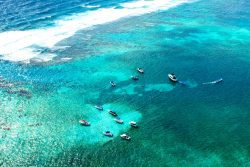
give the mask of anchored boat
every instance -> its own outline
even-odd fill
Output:
[[[128,123],[132,126],[130,127],[138,128],[138,126],[136,122],[135,121],[131,121]]]
[[[135,81],[139,80],[140,79],[136,76],[131,76],[131,79]]]
[[[144,70],[141,68],[137,68],[137,71],[142,74],[144,74]]]
[[[122,124],[123,124],[123,120],[118,117],[117,117],[114,119],[117,123]]]
[[[176,74],[170,73],[172,74],[168,74],[169,81],[170,80],[173,82],[178,82],[178,80],[175,75]]]
[[[132,138],[126,134],[123,134],[119,136],[121,137],[121,138],[125,140],[130,140]]]
[[[104,135],[108,137],[113,137],[113,135],[110,131],[106,131],[102,133],[104,134]]]
[[[102,111],[103,109],[103,107],[101,106],[96,105],[95,108]]]
[[[116,83],[114,81],[110,81],[111,86],[114,87],[116,86]]]
[[[110,112],[108,113],[114,116],[118,116],[119,115],[115,112],[111,110],[107,111]]]
[[[84,120],[80,120],[79,123],[84,126],[90,126],[90,123],[88,121]]]

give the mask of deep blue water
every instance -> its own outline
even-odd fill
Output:
[[[116,6],[120,3],[124,2],[128,2],[128,0],[111,0],[107,1],[97,0],[71,0],[67,1],[57,0],[43,0],[45,1],[37,0],[22,0],[18,1],[12,0],[7,0],[5,1],[0,1],[0,7],[1,11],[0,16],[0,31],[21,30],[33,29],[35,28],[42,27],[53,26],[54,21],[63,17],[82,12],[85,12],[91,10],[95,10],[99,8]]]
[[[205,1],[201,0],[185,4],[181,4],[169,9],[145,13],[140,15],[123,17],[114,21],[96,25],[82,29],[58,42],[55,46],[68,46],[62,48],[44,47],[38,57],[27,62],[17,62],[4,55],[0,63],[0,166],[115,166],[229,166],[250,166],[250,112],[250,92],[249,88],[250,80],[250,47],[250,4],[247,0],[235,1],[211,0]],[[0,15],[1,25],[1,31],[6,33],[15,30],[19,30],[17,35],[23,32],[31,32],[31,37],[34,30],[57,26],[57,21],[66,20],[75,15],[107,8],[112,6],[117,9],[121,8],[123,1],[93,1],[89,2],[81,1],[30,1],[20,2],[6,1],[0,3],[5,12]],[[167,78],[167,73],[174,72],[181,81],[186,82],[187,86],[171,83]],[[114,109],[124,121],[123,125],[116,124],[111,116],[107,113],[107,109]],[[51,60],[42,62],[36,60],[45,53],[56,54]],[[124,141],[118,136],[122,133],[128,133],[133,139],[129,142]],[[91,122],[91,127],[81,127],[78,122],[81,118]],[[220,84],[206,85],[202,84],[222,77],[224,81]],[[114,132],[114,138],[106,138],[101,133],[106,130]],[[136,129],[130,128],[128,122],[132,120],[137,121],[140,127]],[[97,104],[105,107],[102,112],[96,110],[92,107]],[[141,67],[145,70],[145,74],[141,75],[136,72],[136,67]],[[27,40],[20,38],[21,43],[14,41],[12,47],[17,47]],[[135,82],[130,79],[130,75],[139,75],[139,81]],[[113,79],[117,84],[116,88],[111,88],[109,83]],[[83,4],[92,6],[92,8],[82,8]],[[56,37],[54,31],[48,40]],[[40,19],[47,16],[53,16],[45,19]],[[13,35],[8,37],[15,39]],[[4,50],[0,46],[0,52]],[[55,30],[60,31],[60,27]]]

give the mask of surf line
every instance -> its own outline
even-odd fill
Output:
[[[65,19],[54,21],[55,25],[52,27],[41,28],[29,30],[21,31],[9,31],[0,33],[0,51],[1,59],[10,61],[21,62],[25,62],[29,63],[32,58],[38,58],[42,61],[49,61],[53,59],[57,54],[45,53],[41,52],[38,48],[52,48],[61,41],[70,37],[74,35],[77,31],[97,25],[105,24],[111,22],[116,21],[122,18],[128,17],[137,16],[162,10],[167,10],[185,3],[191,3],[195,1],[191,0],[153,0],[149,1],[143,0],[139,0],[137,1],[129,2],[120,4],[121,8],[110,7],[106,8],[100,8],[96,10],[89,11],[74,15],[63,18]]]

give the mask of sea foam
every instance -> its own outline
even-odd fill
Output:
[[[31,59],[39,59],[39,61],[49,61],[55,57],[55,54],[48,56],[48,53],[41,52],[38,48],[48,48],[53,49],[57,43],[61,41],[74,35],[78,31],[82,29],[91,27],[91,26],[103,24],[115,21],[119,19],[127,17],[136,16],[161,10],[165,10],[182,4],[192,2],[189,0],[141,0],[125,3],[120,4],[120,8],[111,7],[109,8],[101,8],[93,11],[89,11],[70,16],[65,17],[64,19],[55,21],[55,25],[53,27],[22,31],[9,31],[0,33],[0,59],[18,62],[24,62],[29,63]]]
[[[88,5],[84,4],[82,5],[81,6],[81,7],[86,8],[90,8],[90,9],[94,8],[98,8],[102,6],[100,5]]]

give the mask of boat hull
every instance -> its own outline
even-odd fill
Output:
[[[80,120],[79,123],[83,126],[90,126],[90,123],[89,122]]]
[[[125,140],[131,140],[131,137],[123,134],[124,135],[120,135],[121,138]]]
[[[110,111],[109,110],[109,114],[113,116],[118,116],[118,114],[114,112]]]
[[[96,109],[102,111],[103,111],[103,107],[97,106],[95,106]]]
[[[104,136],[111,137],[113,137],[113,134],[109,133],[111,134],[108,134],[104,132],[104,134],[103,132]]]
[[[137,70],[140,74],[144,74],[144,70],[138,68]]]
[[[171,74],[168,74],[168,77],[170,81],[174,82],[178,82],[178,79],[173,77]]]
[[[116,122],[120,124],[123,124],[123,120],[119,120],[115,119]]]

